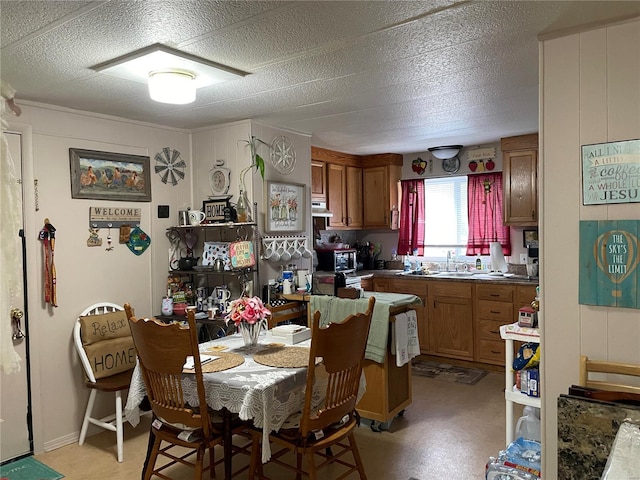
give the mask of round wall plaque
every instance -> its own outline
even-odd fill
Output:
[[[287,175],[294,171],[296,160],[296,155],[294,147],[291,141],[286,136],[281,135],[276,137],[275,137],[271,144],[271,161],[273,166],[281,173]]]

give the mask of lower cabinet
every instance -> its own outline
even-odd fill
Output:
[[[416,278],[383,278],[374,276],[372,284],[373,291],[412,294],[418,296],[424,304],[409,307],[417,312],[419,342],[421,353],[436,356],[499,366],[504,366],[505,358],[505,342],[500,336],[500,325],[518,322],[518,311],[522,306],[530,305],[535,296],[536,285],[495,284],[491,282],[431,280]]]
[[[504,365],[504,354],[505,344],[500,335],[500,325],[514,323],[514,286],[506,285],[477,284],[476,289],[476,314],[475,361],[497,365]]]
[[[474,361],[473,308],[472,283],[438,281],[428,283],[428,306],[430,354],[465,360]]]
[[[422,305],[412,305],[410,308],[416,312],[418,329],[418,335],[421,353],[430,353],[428,326],[428,318],[426,310],[427,302],[427,282],[418,280],[396,279],[390,279],[387,286],[388,292],[410,294],[418,296],[422,300]]]
[[[367,291],[374,291],[373,282],[373,278],[365,278],[361,279],[361,286],[362,290]]]

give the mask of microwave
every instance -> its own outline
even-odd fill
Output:
[[[316,249],[316,253],[318,261],[317,270],[320,271],[340,272],[347,273],[354,272],[357,266],[356,259],[356,249]]]

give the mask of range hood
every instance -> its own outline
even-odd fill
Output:
[[[326,218],[334,216],[326,207],[326,202],[316,201],[312,201],[312,206],[311,213],[313,217],[324,217]]]

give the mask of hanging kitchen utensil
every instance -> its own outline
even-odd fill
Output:
[[[185,243],[187,247],[187,254],[192,256],[193,248],[196,244],[198,240],[197,234],[195,230],[196,229],[187,229],[185,235]]]

